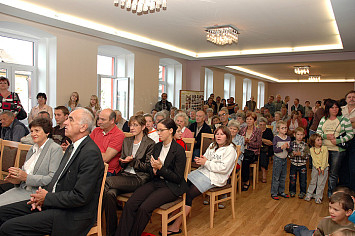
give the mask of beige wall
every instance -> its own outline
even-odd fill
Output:
[[[310,101],[312,106],[314,106],[315,101],[320,100],[327,98],[340,99],[344,97],[347,92],[354,89],[354,83],[269,83],[268,95],[275,95],[280,94],[283,99],[286,95],[290,96],[289,109],[293,104],[295,98],[300,98],[300,104],[304,105],[305,101],[308,100]]]

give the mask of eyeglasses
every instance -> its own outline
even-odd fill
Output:
[[[162,132],[166,130],[169,130],[167,129],[157,129],[157,132]]]
[[[219,114],[219,116],[226,116],[228,114],[224,113],[223,114]]]

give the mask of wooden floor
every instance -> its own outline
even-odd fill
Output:
[[[236,207],[236,219],[232,219],[229,200],[225,209],[216,211],[214,229],[209,229],[209,206],[202,205],[202,197],[194,198],[192,209],[192,217],[187,219],[188,235],[205,236],[224,235],[222,236],[234,235],[265,235],[269,236],[276,235],[287,235],[283,229],[284,225],[291,223],[295,223],[305,225],[311,229],[314,229],[319,221],[324,217],[328,215],[328,201],[325,194],[324,199],[322,204],[316,204],[313,198],[310,203],[302,200],[297,197],[288,199],[283,198],[278,201],[273,200],[270,196],[271,176],[271,168],[268,174],[268,183],[263,183],[259,182],[254,190],[250,187],[249,191],[241,193],[241,195],[237,194]],[[152,215],[152,222],[147,225],[145,231],[157,235],[161,228],[161,220],[159,215]],[[289,178],[287,174],[286,191],[288,193]],[[310,175],[311,171],[308,168],[308,184],[310,181]]]

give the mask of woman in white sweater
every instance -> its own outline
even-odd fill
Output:
[[[217,128],[214,133],[214,141],[208,148],[203,156],[195,158],[195,162],[201,166],[196,170],[191,172],[188,176],[188,181],[189,189],[186,194],[186,216],[190,212],[193,199],[210,189],[214,187],[221,187],[227,184],[227,181],[234,167],[237,156],[236,147],[232,140],[231,134],[228,128],[222,125]],[[182,217],[178,217],[175,221],[168,229],[168,232],[173,233],[181,231],[180,227],[182,222]]]

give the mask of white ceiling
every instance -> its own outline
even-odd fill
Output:
[[[0,12],[34,20],[47,24],[79,31],[83,31],[82,27],[74,28],[82,23],[75,19],[65,23],[53,18],[48,20],[50,10],[54,11],[54,15],[68,15],[110,27],[118,31],[123,31],[144,37],[150,40],[162,42],[169,46],[164,49],[155,43],[151,45],[125,38],[112,35],[113,40],[189,59],[196,59],[195,54],[219,52],[225,58],[225,52],[234,51],[228,55],[236,55],[236,51],[254,50],[278,48],[286,48],[307,47],[323,45],[337,45],[338,49],[327,51],[312,51],[298,52],[302,54],[355,51],[354,15],[355,9],[355,0],[300,0],[294,1],[286,0],[168,0],[167,10],[154,13],[144,14],[140,16],[113,6],[113,0],[0,0]],[[217,25],[230,24],[240,29],[240,39],[238,44],[223,46],[218,46],[206,41],[204,27]],[[288,71],[294,65],[288,64],[277,64],[273,66],[269,65],[249,66],[253,70],[273,76],[277,76],[281,79],[291,77]],[[319,70],[319,74],[342,78],[354,78],[354,61],[350,61],[351,66],[343,64],[344,73],[334,71],[330,73]],[[26,11],[31,10],[33,6],[45,8],[42,18]],[[185,50],[191,54],[177,52],[176,48]],[[328,64],[322,64],[320,68],[329,69]],[[292,55],[289,50],[285,55]],[[31,4],[25,7],[23,3]],[[96,34],[91,28],[91,34]],[[317,63],[312,68],[318,68]]]

